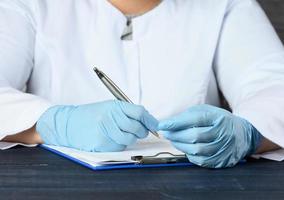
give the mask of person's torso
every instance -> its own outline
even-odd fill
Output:
[[[57,104],[82,104],[96,102],[114,98],[101,82],[92,70],[96,66],[108,75],[135,103],[144,105],[149,111],[159,118],[163,118],[175,114],[184,110],[190,106],[203,103],[218,104],[218,93],[213,70],[214,56],[227,5],[229,0],[165,0],[154,9],[143,15],[133,19],[133,40],[127,41],[122,41],[121,36],[126,24],[126,18],[106,0],[100,0],[96,1],[90,0],[79,1],[75,0],[37,0],[34,16],[37,33],[35,50],[34,67],[28,86],[28,92],[44,97]]]

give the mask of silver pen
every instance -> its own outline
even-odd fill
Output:
[[[93,69],[94,71],[102,82],[108,89],[118,100],[127,102],[130,103],[134,104],[133,103],[122,91],[108,76],[97,68],[96,67]],[[158,133],[154,131],[150,131],[152,134],[159,138],[159,134]]]

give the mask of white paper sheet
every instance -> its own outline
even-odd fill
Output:
[[[94,166],[102,165],[106,161],[110,161],[113,157],[117,158],[121,158],[117,164],[127,162],[128,164],[130,160],[129,160],[133,153],[136,155],[143,153],[147,156],[156,154],[159,151],[165,151],[170,152],[174,154],[183,154],[177,150],[173,147],[164,139],[158,139],[151,137],[144,140],[139,141],[135,146],[129,147],[126,151],[122,152],[110,153],[93,153],[80,151],[70,148],[45,145],[51,148],[76,158]],[[258,159],[261,158],[277,161],[284,161],[284,148],[279,150],[273,151],[261,154],[256,154],[251,157]],[[30,145],[20,143],[0,142],[0,150],[5,150],[19,145],[27,147],[34,147],[38,145],[34,144]],[[127,159],[123,161],[126,157]]]
[[[75,149],[64,147],[45,145],[46,146],[60,152],[73,157],[79,160],[89,164],[93,166],[99,166],[109,164],[134,163],[135,162],[131,160],[131,156],[136,156],[140,155],[147,156],[152,156],[158,153],[163,152],[169,152],[178,155],[182,155],[183,153],[176,149],[166,140],[161,138],[161,139],[156,138],[153,136],[149,136],[148,138],[143,140],[139,140],[135,145],[128,147],[125,151],[119,152],[104,153],[92,152],[88,152],[80,151]],[[115,162],[109,162],[113,160]]]
[[[268,152],[260,154],[253,155],[252,157],[257,159],[262,158],[263,158],[275,161],[284,161],[284,149],[279,149],[279,150]]]

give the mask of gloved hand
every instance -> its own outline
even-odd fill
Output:
[[[164,136],[171,141],[174,146],[179,150],[185,153],[190,161],[200,166],[211,168],[215,168],[232,167],[245,157],[254,153],[259,145],[262,138],[261,134],[246,120],[236,116],[226,110],[207,105],[201,105],[199,106],[195,106],[177,116],[160,122],[159,129],[165,131]]]
[[[56,106],[49,109],[41,116],[36,125],[36,129],[43,141],[47,144],[61,146],[72,147],[80,150],[98,152],[122,151],[129,145],[133,144],[138,139],[145,138],[148,134],[148,130],[157,131],[158,121],[141,106],[114,100],[79,106]]]

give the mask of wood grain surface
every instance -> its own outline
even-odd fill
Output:
[[[192,199],[206,200],[211,199],[225,200],[242,199],[275,200],[284,199],[284,162],[276,162],[263,160],[255,161],[253,160],[229,169],[216,170],[206,169],[198,167],[185,167],[154,169],[143,169],[100,171],[92,171],[61,157],[40,148],[15,148],[5,151],[0,151],[0,199],[10,200],[11,199],[28,199],[43,200],[47,199],[74,200],[82,199],[115,200],[119,199],[140,200],[150,200],[167,199],[171,200]]]

